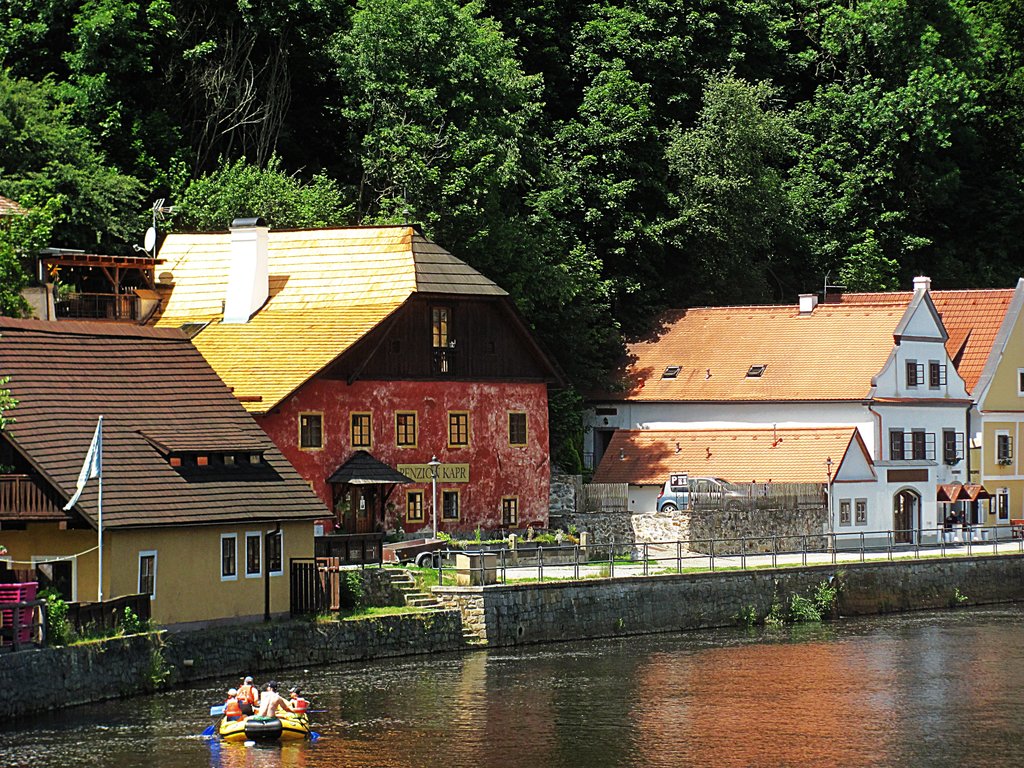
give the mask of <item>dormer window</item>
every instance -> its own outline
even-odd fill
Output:
[[[677,377],[681,369],[681,366],[668,366],[664,371],[662,377],[664,379],[673,379]]]
[[[763,365],[751,365],[748,370],[746,374],[746,378],[758,378],[762,377],[766,369],[767,365],[761,364]]]

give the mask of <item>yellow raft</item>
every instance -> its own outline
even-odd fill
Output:
[[[217,732],[224,741],[233,742],[243,742],[248,741],[261,742],[292,741],[309,739],[311,732],[307,716],[303,714],[287,714],[283,713],[274,718],[253,716],[231,721],[223,716],[217,724]]]

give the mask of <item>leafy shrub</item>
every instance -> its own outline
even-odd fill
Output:
[[[817,606],[814,600],[794,593],[791,597],[789,609],[790,620],[794,622],[821,622],[822,615]]]
[[[47,608],[46,629],[48,645],[67,645],[72,641],[74,633],[68,618],[68,604],[55,589],[45,589],[40,591],[38,597],[47,601]]]
[[[343,609],[352,610],[358,609],[363,605],[364,593],[364,588],[361,575],[358,571],[349,571],[345,573],[340,585],[340,604]]]

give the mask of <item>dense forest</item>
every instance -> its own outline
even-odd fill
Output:
[[[129,253],[149,222],[153,200],[165,198],[177,208],[165,229],[224,229],[235,215],[262,215],[275,227],[417,221],[438,242],[507,288],[580,392],[606,383],[627,337],[648,332],[657,311],[668,306],[789,300],[828,281],[855,289],[907,287],[913,273],[927,272],[938,287],[1012,286],[1024,266],[1024,16],[1018,0],[491,0],[464,3],[448,0],[10,0],[0,5],[0,193],[33,210],[0,234],[0,285],[11,290],[25,278],[17,257],[42,244]],[[569,391],[554,400],[555,427],[565,436],[577,396]]]

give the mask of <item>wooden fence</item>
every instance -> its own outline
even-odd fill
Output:
[[[68,622],[79,632],[88,627],[94,627],[98,629],[116,629],[122,625],[126,609],[130,609],[141,621],[148,621],[151,616],[150,594],[135,594],[115,598],[111,600],[90,603],[80,602],[68,603]]]
[[[624,512],[628,510],[628,485],[624,483],[592,484],[582,485],[581,507],[580,512]]]

